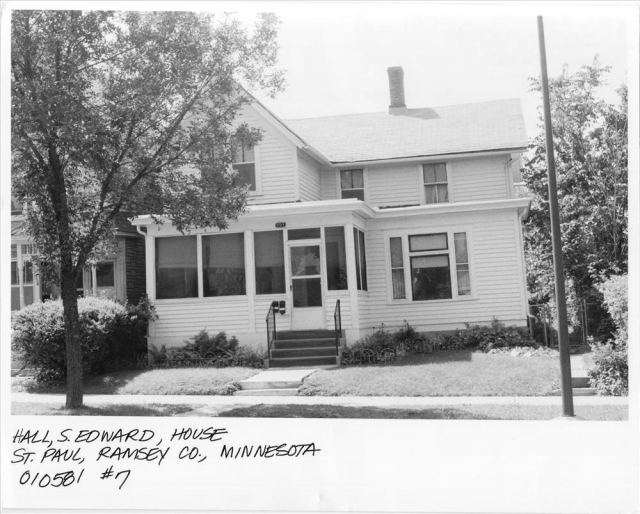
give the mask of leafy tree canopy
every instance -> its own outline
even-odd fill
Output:
[[[620,98],[620,105],[611,105],[601,99],[599,90],[604,84],[609,67],[601,65],[596,56],[592,65],[583,67],[572,75],[565,66],[562,76],[549,79],[549,87],[565,272],[579,296],[584,297],[595,284],[608,275],[626,273],[628,250],[627,207],[627,87],[623,84],[617,91]],[[529,289],[535,302],[544,302],[553,297],[553,278],[548,196],[546,152],[542,112],[540,107],[540,132],[531,142],[532,158],[524,165],[523,178],[532,198],[531,212],[525,227],[525,250],[527,261]],[[530,79],[533,91],[540,91],[540,79]]]
[[[268,13],[259,16],[251,33],[231,16],[186,12],[14,11],[12,21],[12,191],[27,205],[28,229],[45,255],[59,259],[61,247],[67,245],[73,256],[74,267],[80,267],[111,240],[117,216],[147,213],[168,215],[180,230],[208,226],[223,228],[244,209],[246,188],[236,186],[229,168],[235,143],[255,144],[261,135],[256,130],[232,125],[250,90],[259,88],[273,95],[283,87],[282,73],[276,69],[276,18]]]

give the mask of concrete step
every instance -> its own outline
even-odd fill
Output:
[[[309,367],[331,365],[337,365],[337,358],[335,355],[330,357],[327,356],[323,357],[305,357],[283,358],[275,358],[269,359],[269,368],[298,367],[304,366]]]
[[[335,332],[332,330],[322,330],[305,330],[287,331],[277,332],[277,340],[289,340],[312,339],[319,338],[317,339],[332,338],[335,340]]]
[[[240,382],[240,386],[242,390],[250,390],[273,389],[283,389],[298,388],[301,384],[301,380],[285,380],[279,381],[275,380],[271,380],[253,381],[248,380]]]
[[[298,392],[298,387],[292,388],[278,388],[272,389],[268,388],[262,389],[254,389],[238,390],[233,393],[234,396],[297,396]]]
[[[284,340],[278,339],[273,342],[272,349],[293,349],[308,348],[331,347],[335,348],[336,341],[335,338],[310,338],[306,339],[290,339]],[[277,337],[281,337],[279,333]]]
[[[572,376],[572,387],[575,388],[589,388],[590,386],[590,380],[588,376]]]
[[[301,357],[330,357],[336,355],[336,351],[335,346],[331,347],[318,347],[302,348],[280,349],[272,349],[271,355],[271,359]]]
[[[595,388],[572,388],[572,396],[596,396],[597,392]],[[561,390],[557,389],[552,392],[550,396],[561,396]]]

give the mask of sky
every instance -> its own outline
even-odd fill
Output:
[[[528,136],[537,132],[537,106],[541,104],[541,94],[530,92],[529,78],[541,74],[536,16],[542,13],[544,20],[549,76],[561,75],[563,64],[568,64],[570,73],[592,62],[597,53],[602,63],[613,67],[607,78],[610,84],[602,93],[606,101],[617,102],[616,88],[627,79],[629,6],[576,5],[568,9],[553,5],[544,8],[507,4],[497,6],[470,4],[452,5],[395,2],[323,3],[288,4],[268,3],[269,9],[280,16],[280,66],[286,70],[287,89],[274,100],[257,95],[279,118],[288,119],[383,111],[389,106],[387,67],[403,66],[406,104],[410,108],[432,107],[509,98],[521,98]],[[249,15],[252,9],[245,9],[239,15]]]

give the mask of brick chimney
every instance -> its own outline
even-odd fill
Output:
[[[389,114],[392,115],[399,115],[406,114],[408,110],[405,103],[404,88],[404,83],[403,79],[404,75],[402,67],[399,66],[395,67],[391,67],[387,68],[389,80],[390,97]]]

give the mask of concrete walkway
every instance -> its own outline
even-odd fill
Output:
[[[561,398],[554,396],[532,397],[372,397],[334,397],[312,396],[210,396],[188,395],[181,396],[161,395],[84,395],[84,405],[91,406],[106,404],[175,404],[199,406],[241,406],[265,404],[335,405],[361,407],[368,406],[387,408],[416,408],[447,405],[514,404],[531,405],[561,405]],[[11,401],[33,403],[57,403],[63,405],[66,397],[60,394],[50,394],[11,393]],[[587,397],[574,397],[574,405],[628,405],[628,397],[612,397],[591,396]]]

